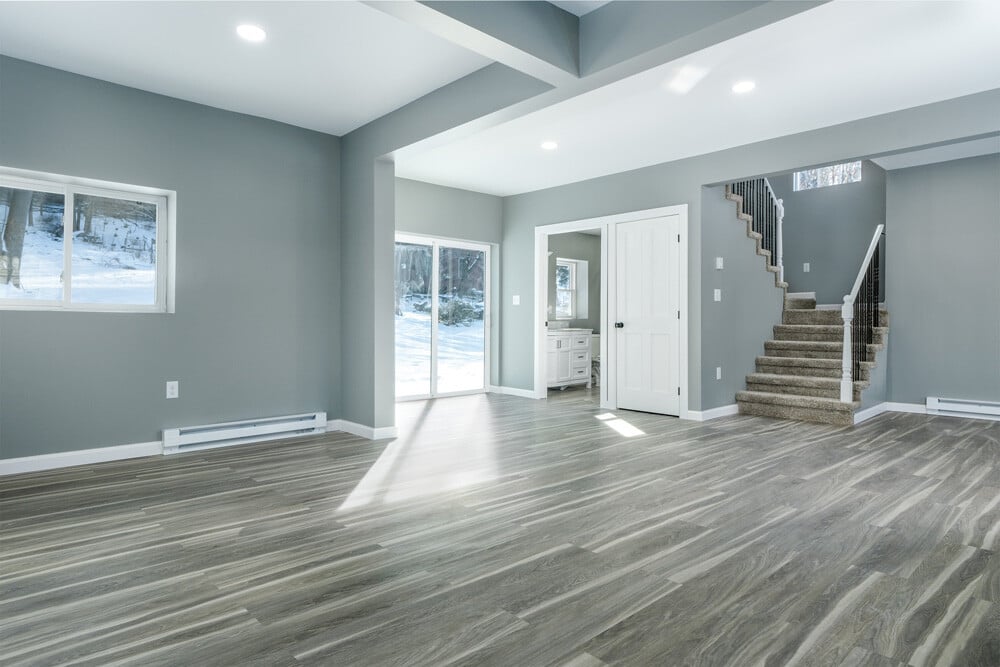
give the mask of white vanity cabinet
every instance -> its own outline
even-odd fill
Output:
[[[562,387],[577,384],[586,384],[589,389],[591,385],[591,339],[592,329],[553,329],[547,332],[547,387]]]

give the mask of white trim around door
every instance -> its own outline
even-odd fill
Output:
[[[617,409],[615,345],[609,340],[614,334],[613,323],[610,319],[614,312],[614,249],[613,244],[615,225],[622,222],[632,222],[675,215],[679,216],[679,252],[678,273],[680,321],[679,336],[680,418],[689,419],[689,341],[688,266],[688,205],[683,204],[539,226],[535,228],[534,333],[534,397],[540,399],[548,395],[545,370],[547,305],[548,285],[548,235],[601,229],[601,340],[600,344],[601,364],[601,408]]]
[[[397,396],[396,401],[425,400],[429,398],[441,398],[473,394],[486,393],[490,387],[491,363],[492,303],[492,259],[493,245],[486,243],[481,243],[428,236],[410,233],[396,232],[395,243],[403,243],[432,246],[431,295],[438,295],[440,290],[439,260],[441,247],[462,249],[482,252],[484,257],[483,278],[484,322],[484,354],[483,387],[465,391],[439,392],[438,387],[438,380],[436,371],[438,366],[438,327],[433,325],[439,318],[439,298],[432,298],[431,321],[431,348],[429,352],[431,360],[430,394]]]

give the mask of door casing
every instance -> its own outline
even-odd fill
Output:
[[[535,227],[534,334],[534,397],[541,400],[548,395],[545,369],[547,305],[548,285],[548,235],[601,229],[601,340],[600,344],[601,364],[600,407],[607,409],[617,409],[617,369],[615,330],[609,315],[614,313],[615,276],[617,271],[614,242],[614,225],[620,222],[628,222],[677,215],[680,238],[677,272],[681,324],[679,328],[679,379],[681,389],[679,415],[683,420],[689,418],[689,300],[688,289],[689,225],[687,203],[540,226]]]

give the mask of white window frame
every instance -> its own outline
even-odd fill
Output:
[[[63,229],[64,281],[62,300],[20,299],[0,299],[0,310],[44,310],[88,312],[152,313],[173,313],[175,309],[174,299],[176,204],[176,191],[4,167],[0,165],[0,186],[64,195]],[[155,303],[150,305],[132,304],[77,303],[72,301],[72,266],[74,198],[76,194],[113,198],[155,204],[157,208],[156,232]]]
[[[793,191],[801,191],[818,189],[826,187],[832,187],[838,185],[861,182],[863,178],[863,166],[862,161],[856,160],[843,163],[839,163],[816,168],[797,171],[793,173]],[[804,187],[800,186],[800,175],[812,172],[820,172],[826,170],[832,170],[840,166],[857,164],[858,168],[857,173],[859,178],[851,180],[845,180],[836,182]]]
[[[568,267],[570,271],[570,288],[559,288],[556,282],[556,299],[555,320],[570,320],[575,319],[578,311],[577,304],[577,282],[578,268],[577,261],[572,259],[556,257],[556,266],[564,265]],[[570,313],[567,315],[560,315],[558,308],[558,296],[560,292],[568,292],[570,296]]]

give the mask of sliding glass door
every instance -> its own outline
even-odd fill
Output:
[[[422,398],[485,391],[487,369],[489,306],[489,246],[485,245],[402,235],[397,235],[395,249],[395,368],[397,399]]]

